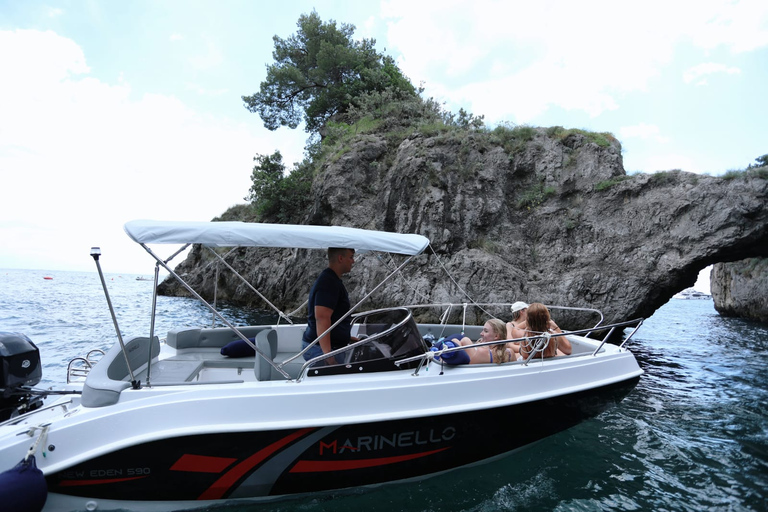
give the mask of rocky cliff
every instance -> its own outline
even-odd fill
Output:
[[[719,263],[714,265],[710,277],[710,286],[716,309],[721,315],[741,317],[768,323],[768,258],[750,258],[745,260],[729,263]]]
[[[403,277],[370,298],[365,308],[408,303],[469,301],[465,293],[478,302],[519,300],[599,308],[609,321],[649,316],[676,292],[694,284],[699,270],[713,263],[768,255],[768,181],[763,173],[745,173],[728,179],[675,171],[627,176],[623,168],[620,145],[613,137],[566,130],[529,128],[524,133],[488,133],[459,130],[414,131],[400,140],[382,132],[357,135],[326,156],[313,182],[313,204],[303,223],[352,226],[388,231],[421,233],[431,239],[431,248],[405,268]],[[317,273],[325,266],[324,253],[303,251],[264,252],[242,249],[226,258],[250,283],[287,312],[302,304]],[[206,250],[197,246],[177,269],[211,298],[216,274]],[[346,280],[353,302],[367,293],[386,269],[375,256],[363,257]],[[219,278],[218,299],[264,307],[249,289],[222,273]],[[184,295],[184,290],[167,280],[162,293]],[[576,328],[581,320],[575,317],[566,327]]]

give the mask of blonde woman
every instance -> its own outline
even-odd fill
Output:
[[[512,344],[503,343],[478,347],[472,347],[476,343],[481,343],[506,339],[506,326],[503,321],[494,318],[489,320],[484,324],[481,336],[475,343],[468,337],[462,338],[458,343],[463,346],[467,346],[466,352],[469,356],[469,364],[500,363],[517,360],[517,355],[511,346]]]

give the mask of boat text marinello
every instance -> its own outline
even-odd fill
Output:
[[[89,358],[71,372],[74,381],[43,403],[34,389],[35,376],[18,367],[10,373],[30,376],[5,382],[5,389],[14,391],[10,417],[0,425],[0,470],[16,477],[13,466],[32,457],[44,478],[48,492],[44,511],[101,510],[174,510],[254,501],[418,479],[502,456],[591,418],[632,391],[642,372],[626,344],[643,320],[601,326],[602,314],[592,329],[564,332],[572,346],[572,355],[544,359],[533,353],[527,360],[497,364],[448,365],[440,355],[457,349],[433,350],[430,341],[459,331],[476,340],[483,326],[445,320],[417,324],[413,314],[422,308],[443,312],[442,318],[466,318],[467,307],[489,311],[491,305],[474,303],[413,305],[359,312],[365,297],[351,309],[353,335],[361,340],[334,352],[337,365],[317,366],[322,357],[305,362],[301,342],[306,323],[293,323],[283,312],[275,325],[234,326],[186,283],[148,246],[158,244],[199,244],[209,247],[294,247],[312,249],[339,247],[388,252],[400,258],[385,281],[399,274],[402,268],[429,246],[423,236],[338,227],[255,224],[134,221],[125,225],[126,233],[155,259],[155,290],[159,267],[163,267],[211,310],[222,326],[174,329],[163,334],[154,334],[155,292],[148,336],[122,337],[107,294],[118,340],[96,364]],[[35,345],[23,335],[4,333],[0,341],[20,338],[22,348],[7,360],[35,360]],[[634,328],[620,346],[590,337],[599,328],[602,333]],[[222,355],[222,347],[248,345],[250,352],[242,358]],[[91,251],[103,282],[97,248]],[[547,336],[532,340],[541,345],[557,338]]]

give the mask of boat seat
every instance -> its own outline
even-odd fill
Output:
[[[253,369],[256,379],[262,381],[271,380],[273,372],[283,378],[272,366],[267,360],[260,356],[237,357],[233,358],[222,356],[219,351],[209,347],[192,350],[190,345],[186,344],[187,349],[177,355],[155,363],[152,367],[152,382],[158,384],[191,382],[203,368]],[[254,339],[255,346],[271,360],[276,356],[278,342],[276,330],[268,327],[260,327]],[[249,332],[245,328],[243,332]],[[182,337],[188,333],[182,333]],[[225,338],[220,336],[220,340]]]
[[[166,343],[168,346],[178,350],[201,348],[220,348],[235,340],[240,339],[238,335],[231,329],[227,327],[221,328],[182,328],[169,330],[166,339]],[[237,327],[240,332],[247,338],[254,338],[260,331],[272,328],[269,326],[259,325],[261,326],[249,326]]]
[[[273,359],[276,364],[280,364],[293,357],[303,349],[302,340],[303,328],[302,330],[289,332],[281,331],[279,335],[278,351]],[[298,357],[281,368],[294,379],[298,377],[300,371],[302,366],[306,362],[303,357]],[[285,377],[276,370],[273,369],[272,376],[272,380],[285,380]]]
[[[150,381],[151,384],[181,383],[193,381],[204,365],[203,361],[185,360],[171,360],[167,359],[153,363],[151,368]],[[146,371],[142,371],[136,378],[144,382],[146,379]]]
[[[100,407],[110,405],[118,402],[120,393],[131,386],[128,368],[119,343],[115,343],[95,366],[90,370],[83,386],[81,402],[84,407]],[[128,357],[128,361],[136,379],[139,371],[146,368],[147,357],[150,349],[150,342],[148,337],[134,337],[129,339],[124,343]],[[158,356],[160,349],[159,337],[155,336],[151,343],[151,353],[153,358]]]
[[[282,369],[294,379],[298,378],[301,368],[306,362],[303,357],[299,357],[284,365]],[[278,364],[282,363],[291,357],[295,356],[298,351],[294,352],[279,352],[274,359],[274,363]],[[285,380],[285,377],[276,370],[272,369],[272,373],[273,375],[272,380]]]
[[[254,344],[259,351],[268,357],[270,361],[273,360],[277,352],[277,331],[271,328],[262,330],[255,336]],[[254,372],[255,376],[258,381],[266,381],[271,380],[273,368],[269,361],[257,354],[255,357]]]

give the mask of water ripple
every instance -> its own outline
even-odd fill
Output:
[[[451,511],[483,512],[498,511],[618,511],[641,510],[691,511],[710,510],[745,511],[768,510],[768,418],[764,409],[768,401],[768,328],[753,322],[719,317],[710,301],[671,301],[647,320],[630,345],[645,373],[637,387],[622,403],[596,418],[498,461],[414,483],[251,506],[211,508],[228,512],[348,511],[403,510],[428,512]],[[97,274],[80,272],[0,271],[0,330],[26,333],[39,346],[43,358],[45,383],[52,384],[64,381],[67,361],[94,348],[108,348],[117,339]],[[108,287],[123,334],[148,335],[152,285],[130,276],[107,275]],[[171,327],[211,325],[211,314],[193,299],[159,297],[157,333],[162,337]],[[259,323],[264,312],[224,306],[225,316],[237,324]],[[43,275],[52,275],[54,280],[43,280]]]

